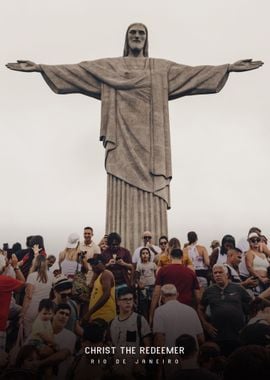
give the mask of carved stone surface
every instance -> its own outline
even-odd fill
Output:
[[[55,66],[41,65],[42,75],[53,91],[60,94],[77,92],[100,99],[102,103],[101,131],[100,136],[106,150],[105,167],[108,174],[119,180],[116,181],[108,179],[107,200],[106,232],[116,231],[123,237],[123,245],[132,250],[140,241],[141,234],[145,230],[155,231],[156,237],[167,233],[167,222],[166,209],[170,207],[169,192],[169,186],[171,178],[171,160],[168,101],[185,95],[219,92],[228,77],[228,65],[216,66],[204,66],[190,67],[165,60],[148,58],[123,57],[104,59],[72,65],[61,65]],[[132,193],[128,189],[134,187],[133,196],[124,195]],[[141,199],[154,198],[142,204]],[[121,220],[117,220],[118,214]]]
[[[103,143],[106,151],[105,166],[108,175],[107,198],[106,233],[117,232],[122,236],[122,245],[133,251],[140,243],[142,231],[153,230],[155,240],[161,235],[167,234],[167,210],[170,206],[170,196],[169,187],[172,176],[168,101],[188,95],[215,93],[221,90],[226,82],[230,71],[243,71],[255,69],[263,65],[261,61],[243,60],[231,65],[209,66],[200,66],[192,67],[161,59],[148,58],[148,30],[143,24],[131,24],[127,31],[123,57],[103,59],[68,65],[38,65],[29,61],[20,61],[6,65],[10,69],[29,72],[39,71],[51,89],[58,94],[79,93],[101,100],[102,105],[100,139]]]

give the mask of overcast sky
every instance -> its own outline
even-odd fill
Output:
[[[238,239],[246,235],[250,226],[257,225],[270,237],[270,209],[269,205],[270,179],[269,81],[270,77],[269,22],[270,7],[269,0],[202,0],[137,1],[117,0],[110,1],[68,0],[14,0],[0,4],[1,55],[0,60],[0,132],[1,138],[0,161],[1,182],[0,215],[0,243],[24,242],[27,235],[40,234],[44,236],[48,253],[57,253],[65,247],[67,235],[71,232],[81,233],[84,226],[91,225],[95,231],[95,241],[99,241],[105,229],[106,175],[104,168],[104,150],[99,140],[100,114],[100,101],[81,95],[58,96],[52,92],[38,73],[22,73],[7,70],[3,64],[20,59],[28,59],[38,63],[56,64],[77,62],[122,55],[126,27],[136,21],[146,23],[149,31],[149,51],[151,57],[162,58],[190,65],[231,63],[244,58],[261,59],[266,63],[261,69],[244,73],[232,73],[224,89],[217,95],[187,97],[170,102],[170,116],[172,147],[173,177],[171,184],[171,200],[172,208],[169,212],[169,237],[178,236],[183,243],[189,230],[196,230],[201,242],[208,247],[212,239],[220,239],[226,233],[233,234]]]

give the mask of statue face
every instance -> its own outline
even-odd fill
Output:
[[[133,24],[128,31],[128,44],[130,49],[132,50],[139,51],[143,50],[146,40],[146,31],[143,25],[137,24]]]

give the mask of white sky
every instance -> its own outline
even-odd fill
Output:
[[[118,0],[109,1],[69,0],[14,0],[0,4],[1,55],[0,60],[0,132],[1,140],[0,159],[1,187],[0,210],[0,243],[24,242],[27,235],[43,234],[48,253],[56,253],[65,247],[66,239],[70,232],[81,232],[85,225],[93,226],[97,243],[102,236],[105,228],[106,174],[104,167],[104,150],[99,140],[100,114],[100,101],[80,95],[55,96],[38,73],[27,74],[7,70],[3,64],[21,59],[50,64],[70,63],[122,55],[126,27],[133,22],[144,22],[149,30],[150,56],[192,65],[231,63],[239,59],[250,58],[263,60],[265,64],[260,70],[244,73],[232,73],[224,89],[217,95],[187,97],[170,102],[170,119],[172,144],[173,178],[171,185],[172,209],[168,212],[170,237],[177,236],[183,243],[189,230],[196,230],[201,242],[208,247],[211,240],[230,232],[238,239],[245,236],[250,226],[258,225],[270,238],[269,196],[270,137],[269,124],[270,109],[269,104],[270,54],[269,46],[270,28],[269,22],[270,6],[269,0],[203,0],[136,1]]]

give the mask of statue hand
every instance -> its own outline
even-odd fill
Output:
[[[40,65],[39,65],[31,61],[23,60],[17,60],[17,62],[15,63],[10,63],[6,64],[6,67],[12,70],[18,71],[29,72],[41,72]]]
[[[229,71],[232,72],[239,72],[252,70],[256,69],[260,67],[264,64],[262,61],[254,61],[251,59],[247,59],[243,60],[240,60],[234,63],[229,65]]]

